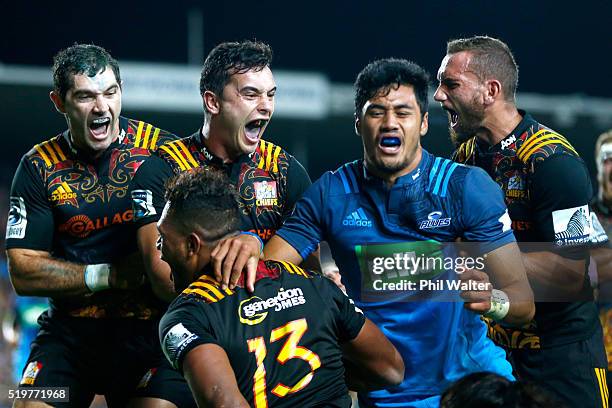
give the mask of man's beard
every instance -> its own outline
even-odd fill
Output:
[[[457,125],[453,129],[450,125],[450,120],[449,123],[449,131],[451,140],[455,147],[459,147],[463,143],[472,138],[482,126],[482,123],[484,119],[484,107],[476,103],[476,101],[472,101],[470,105],[465,107],[460,114],[456,111],[459,116]]]
[[[374,156],[369,158],[369,162],[374,166],[374,170],[376,170],[380,173],[388,175],[392,175],[400,172],[410,166],[412,160],[416,157],[416,153],[420,145],[416,145],[413,150],[409,155],[405,155],[400,159],[392,162],[386,161],[381,157]]]
[[[610,172],[607,176],[607,180],[603,180],[603,182],[600,186],[601,190],[601,197],[603,201],[609,205],[612,204],[612,172]]]

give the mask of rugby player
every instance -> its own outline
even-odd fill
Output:
[[[333,282],[319,275],[313,275],[297,266],[286,262],[258,261],[255,290],[251,295],[241,285],[233,290],[225,289],[212,277],[211,252],[219,239],[236,233],[242,224],[236,193],[226,176],[219,172],[201,168],[189,172],[183,172],[169,183],[167,201],[158,225],[162,257],[171,267],[176,289],[182,292],[172,304],[160,324],[162,347],[171,364],[184,374],[200,406],[265,407],[311,407],[318,406],[351,407],[351,402],[345,380],[355,389],[370,389],[399,384],[403,378],[403,362],[396,349]],[[342,362],[343,352],[351,369],[345,370]]]
[[[433,96],[448,113],[451,135],[460,145],[454,155],[454,160],[483,168],[502,188],[516,238],[520,242],[555,243],[547,248],[530,248],[526,246],[521,254],[529,280],[536,295],[536,312],[533,322],[521,328],[508,327],[500,322],[490,322],[491,337],[509,351],[509,357],[518,378],[538,382],[573,407],[607,407],[608,392],[605,380],[606,358],[602,341],[602,331],[587,272],[589,253],[588,246],[592,228],[589,204],[592,194],[588,170],[576,151],[565,137],[538,122],[526,112],[517,109],[515,96],[518,80],[518,68],[509,47],[498,39],[482,36],[453,40],[447,44],[447,52],[438,71],[439,86]]]
[[[471,372],[487,370],[512,378],[511,369],[502,349],[495,346],[486,336],[486,326],[479,317],[485,312],[496,319],[516,324],[528,322],[534,314],[532,295],[521,263],[515,262],[520,253],[511,230],[501,191],[481,169],[459,165],[432,155],[421,147],[420,140],[428,131],[427,95],[429,78],[422,68],[406,60],[384,59],[372,62],[363,69],[355,83],[355,128],[363,143],[364,158],[344,165],[335,171],[326,173],[310,187],[296,205],[294,213],[264,248],[266,258],[300,263],[322,239],[329,243],[333,257],[343,275],[342,280],[350,297],[397,347],[406,364],[406,377],[399,386],[359,395],[360,405],[385,407],[436,406],[444,389],[452,382]],[[374,258],[394,259],[412,254],[424,254],[438,242],[452,242],[458,238],[476,242],[481,253],[486,254],[486,272],[474,270],[463,273],[460,278],[466,282],[493,282],[496,289],[486,284],[485,289],[461,291],[461,299],[443,291],[429,295],[443,297],[431,298],[417,289],[372,296]],[[445,283],[457,278],[455,271],[439,268],[428,275],[429,279]],[[382,273],[391,284],[408,271],[393,265]],[[252,241],[252,256],[256,247]]]
[[[295,203],[311,182],[305,170],[295,158],[280,147],[261,138],[273,115],[275,103],[276,86],[270,66],[272,58],[272,50],[266,43],[244,41],[221,43],[213,49],[205,60],[200,80],[200,90],[204,107],[204,125],[192,135],[163,146],[141,166],[134,180],[131,191],[138,237],[138,244],[158,296],[169,301],[176,295],[170,277],[169,265],[160,260],[155,243],[158,237],[155,223],[159,218],[164,205],[164,183],[174,174],[200,167],[216,169],[225,172],[237,186],[241,213],[241,229],[257,236],[265,242],[273,235],[293,209]],[[215,253],[222,256],[227,250],[222,241]],[[233,240],[236,251],[240,253],[240,240]]]
[[[211,51],[204,63],[200,80],[200,87],[204,108],[204,124],[192,135],[161,146],[156,153],[147,159],[139,169],[132,183],[131,194],[137,231],[137,243],[156,294],[169,303],[176,295],[168,264],[161,259],[156,244],[158,236],[156,225],[164,206],[164,185],[173,175],[198,168],[213,169],[225,173],[237,187],[242,232],[258,237],[259,247],[272,236],[291,212],[296,201],[311,182],[306,172],[299,162],[282,148],[261,138],[273,114],[276,86],[271,69],[272,49],[262,42],[244,41],[221,43]],[[150,371],[151,385],[184,382],[181,376],[164,361],[163,367],[152,367]],[[214,253],[222,257],[230,247],[238,253],[239,261],[248,258],[248,251],[241,255],[242,239],[234,239],[227,243],[222,239]],[[249,265],[254,271],[258,262],[255,258]]]
[[[6,236],[9,270],[14,288],[19,295],[50,297],[50,309],[39,318],[40,329],[34,341],[19,387],[69,387],[69,402],[53,403],[60,407],[87,407],[96,394],[104,394],[109,407],[124,407],[132,397],[149,395],[138,393],[137,388],[148,368],[164,361],[157,339],[157,325],[165,307],[153,294],[148,284],[143,285],[144,269],[137,251],[128,186],[138,167],[157,147],[175,136],[148,123],[120,116],[122,88],[119,66],[106,50],[94,45],[76,44],[61,51],[55,56],[53,70],[54,88],[49,95],[58,112],[65,116],[69,129],[36,145],[24,155],[15,174],[10,195],[10,210]],[[39,401],[15,401],[16,406],[37,407],[49,405]]]
[[[598,194],[591,203],[593,224],[595,232],[595,248],[591,249],[592,262],[596,270],[598,294],[599,316],[603,331],[604,341],[608,363],[606,382],[611,379],[612,361],[612,245],[608,239],[612,232],[612,129],[598,136],[595,152],[595,161],[597,166]]]

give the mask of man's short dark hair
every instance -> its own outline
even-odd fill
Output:
[[[447,54],[452,54],[465,51],[469,52],[473,55],[468,68],[473,72],[482,80],[494,78],[501,82],[506,101],[514,101],[518,83],[518,66],[512,53],[508,45],[498,39],[486,36],[475,36],[470,38],[450,40],[447,44]]]
[[[165,198],[168,202],[168,211],[172,216],[174,221],[181,232],[186,234],[196,230],[208,241],[214,241],[239,229],[239,211],[236,191],[226,175],[218,171],[200,167],[190,171],[183,172],[167,181]]]
[[[355,89],[355,113],[356,117],[360,117],[362,109],[367,101],[380,93],[387,94],[394,88],[396,89],[403,85],[410,85],[413,87],[417,102],[422,116],[428,111],[428,98],[429,76],[425,70],[415,63],[404,59],[388,58],[374,61],[368,64],[358,75],[354,85]]]
[[[271,64],[272,58],[272,51],[270,46],[262,42],[254,41],[244,41],[240,42],[225,42],[218,45],[209,53],[204,63],[200,79],[200,92],[202,95],[206,91],[210,91],[220,97],[224,87],[227,83],[232,75],[244,73],[251,70],[260,71]]]
[[[561,408],[566,407],[539,387],[529,383],[513,382],[497,374],[489,372],[476,372],[468,375],[460,379],[450,386],[441,396],[440,408],[479,408],[483,407],[492,408]]]
[[[68,91],[74,84],[74,75],[83,74],[92,77],[103,71],[109,66],[112,70],[118,83],[121,87],[121,80],[120,71],[118,63],[104,48],[91,44],[75,44],[60,51],[54,56],[53,73],[54,89],[60,96],[63,99]]]

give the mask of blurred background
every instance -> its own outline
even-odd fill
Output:
[[[50,66],[55,52],[76,42],[94,43],[106,48],[120,63],[124,83],[123,115],[144,120],[183,136],[193,133],[201,124],[202,116],[198,87],[200,66],[208,52],[221,41],[256,39],[269,43],[274,51],[273,69],[278,86],[276,112],[264,138],[284,147],[303,163],[313,179],[345,162],[362,156],[361,142],[353,130],[353,82],[358,72],[370,61],[384,57],[399,57],[413,60],[428,70],[435,88],[435,76],[449,39],[480,34],[495,36],[509,43],[520,67],[518,105],[534,114],[537,119],[567,137],[586,161],[594,181],[595,167],[593,157],[594,143],[598,135],[612,127],[612,2],[589,0],[573,3],[519,0],[510,2],[433,0],[428,2],[398,1],[317,1],[303,2],[255,1],[210,1],[136,2],[45,2],[24,1],[2,2],[0,27],[0,119],[3,128],[0,170],[0,230],[5,231],[9,187],[20,157],[36,143],[48,139],[65,129],[65,119],[55,111],[48,97],[52,84]],[[22,366],[14,370],[14,361],[27,358],[30,332],[36,332],[36,317],[45,306],[45,300],[16,299],[9,282],[2,253],[0,272],[0,406],[6,405],[4,389],[12,385]],[[452,149],[448,135],[446,115],[432,99],[430,109],[430,131],[422,140],[426,150],[448,157]]]

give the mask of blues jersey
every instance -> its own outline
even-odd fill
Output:
[[[444,290],[427,292],[429,296],[448,295],[440,302],[419,295],[419,288],[402,287],[402,276],[420,282],[398,262],[422,254],[441,256],[441,245],[459,238],[478,243],[483,254],[515,241],[501,191],[483,170],[435,157],[424,150],[418,168],[400,178],[389,188],[384,181],[370,175],[360,160],[346,164],[335,171],[326,173],[308,189],[278,234],[305,258],[322,239],[329,243],[333,256],[340,270],[349,295],[380,328],[400,352],[405,362],[406,374],[401,385],[359,397],[379,406],[398,407],[429,399],[435,404],[438,395],[454,380],[474,371],[492,371],[512,379],[511,368],[502,351],[486,337],[486,326],[477,314],[464,309],[457,292],[453,295]],[[431,281],[444,284],[457,275],[445,268],[424,269],[423,277]],[[396,284],[395,289],[381,290],[389,297],[370,298],[376,290],[377,280]]]

